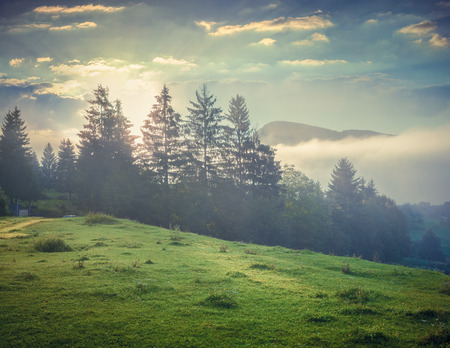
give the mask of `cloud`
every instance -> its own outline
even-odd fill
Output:
[[[276,40],[269,38],[264,38],[258,42],[253,44],[254,45],[255,45],[272,46],[276,41]]]
[[[450,170],[450,136],[450,124],[434,129],[421,129],[411,130],[397,136],[387,137],[383,136],[363,139],[346,139],[339,141],[322,141],[314,140],[294,146],[277,145],[277,159],[285,163],[291,163],[311,178],[321,182],[322,187],[326,189],[330,178],[331,172],[338,159],[342,157],[348,157],[358,171],[357,175],[369,179],[373,179],[381,194],[385,194],[398,201],[398,203],[429,201],[436,204],[441,204],[450,199],[450,187],[448,183],[448,174]]]
[[[98,12],[111,13],[123,10],[126,7],[112,7],[108,6],[98,5],[89,4],[89,5],[76,6],[72,7],[62,6],[41,6],[34,9],[33,12],[43,14],[75,14],[90,12]]]
[[[367,24],[374,24],[378,23],[378,20],[376,19],[370,19],[365,22]]]
[[[53,58],[49,57],[39,57],[35,60],[39,63],[45,62],[49,62],[53,60]]]
[[[295,60],[293,61],[289,60],[285,60],[281,61],[281,63],[295,66],[322,66],[328,64],[340,64],[349,63],[345,60],[322,60],[307,59],[303,60]]]
[[[329,38],[324,34],[318,33],[313,33],[309,38],[304,40],[292,42],[294,43],[291,44],[296,45],[313,45],[315,41],[316,42],[329,42]]]
[[[438,34],[434,32],[437,28],[436,24],[430,21],[424,21],[417,24],[410,25],[405,27],[398,30],[399,33],[404,34],[415,37],[419,37],[419,39],[413,41],[417,44],[421,44],[423,42],[422,37],[432,37],[428,40],[429,46],[437,48],[442,48],[446,47],[450,45],[450,41],[449,39]]]
[[[429,21],[424,21],[417,24],[415,24],[409,25],[398,30],[399,33],[408,35],[417,36],[426,36],[430,35],[432,31],[436,30],[436,26],[433,22]]]
[[[81,85],[82,84],[78,81],[74,80],[69,80],[62,83],[52,83],[51,85],[47,86],[43,86],[37,90],[36,90],[35,94],[52,94],[64,97],[67,97],[73,93],[70,93],[74,90],[78,89]],[[74,97],[81,100],[81,95],[78,95]]]
[[[9,32],[13,33],[17,33],[26,32],[33,30],[42,30],[47,29],[51,27],[51,25],[47,23],[31,23],[33,24],[16,25],[9,29]]]
[[[138,70],[144,67],[138,64],[131,64],[127,65],[120,61],[115,61],[108,63],[104,60],[100,58],[89,61],[87,64],[77,64],[78,60],[70,61],[76,64],[67,63],[69,64],[51,65],[50,68],[51,70],[59,75],[70,76],[82,76],[86,77],[88,76],[92,77],[97,76],[105,72],[129,72],[133,70]]]
[[[194,21],[197,26],[204,27],[206,31],[211,31],[212,26],[213,26],[218,23],[212,21],[208,22],[204,21]]]
[[[446,47],[450,45],[450,42],[448,38],[440,36],[439,34],[435,33],[429,41],[429,44],[434,47]]]
[[[198,65],[192,62],[189,62],[183,59],[176,59],[171,56],[170,56],[166,58],[160,57],[155,57],[153,60],[154,63],[157,63],[165,65],[169,65],[180,66],[184,67],[184,70],[189,70],[192,68],[198,67],[196,66]]]
[[[91,29],[97,27],[97,24],[93,22],[85,22],[81,23],[76,23],[68,25],[57,27],[50,27],[49,30],[52,31],[62,31],[66,30],[71,31],[69,30],[84,29]]]
[[[262,7],[263,10],[272,10],[278,7],[278,4],[274,3],[271,3],[267,5]]]
[[[10,60],[9,64],[10,66],[15,68],[16,67],[20,67],[23,63],[26,60],[23,58],[17,58]]]
[[[303,17],[298,17],[294,18],[290,17],[287,18],[281,17],[271,20],[266,20],[258,22],[253,22],[243,25],[228,25],[219,27],[215,32],[208,33],[209,35],[216,36],[232,35],[237,33],[246,31],[265,32],[279,32],[287,30],[311,30],[330,27],[334,24],[327,19],[323,18],[324,17],[313,15],[315,16]]]

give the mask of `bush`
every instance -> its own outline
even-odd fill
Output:
[[[207,306],[223,308],[233,308],[237,306],[237,304],[233,297],[221,291],[219,291],[212,294],[202,301],[201,304]]]
[[[86,224],[91,225],[89,226],[96,224],[114,224],[118,222],[113,216],[101,213],[90,212],[85,216],[85,220]]]
[[[72,251],[72,248],[61,239],[59,238],[48,238],[44,240],[39,240],[35,242],[34,247],[35,250],[43,252],[61,252]]]
[[[349,274],[350,272],[350,268],[349,263],[345,262],[344,263],[341,268],[341,271],[345,274]]]

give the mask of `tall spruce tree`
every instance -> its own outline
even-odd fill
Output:
[[[141,156],[145,167],[153,171],[156,175],[157,181],[167,185],[176,181],[180,174],[180,167],[182,159],[181,125],[181,115],[175,112],[171,104],[172,98],[165,83],[159,95],[155,96],[156,102],[141,128],[142,135],[143,149]]]
[[[56,178],[56,170],[57,160],[51,144],[47,143],[46,147],[44,148],[43,155],[41,159],[41,174],[43,187],[47,189],[55,188]]]
[[[269,145],[261,144],[258,133],[254,130],[251,138],[244,142],[244,174],[247,184],[251,189],[252,192],[256,193],[269,195],[278,194],[282,171],[281,169],[280,162],[275,160],[275,150]]]
[[[225,161],[227,164],[227,175],[240,185],[244,184],[245,180],[245,171],[244,167],[245,163],[245,143],[250,140],[252,132],[250,128],[250,123],[249,114],[244,97],[237,95],[230,100],[228,113],[225,115],[225,119],[231,124],[225,127],[225,133],[226,139],[225,144],[226,150],[225,157]]]
[[[201,89],[196,91],[196,101],[190,101],[192,107],[188,108],[189,113],[186,124],[186,133],[190,140],[189,150],[193,157],[193,164],[196,169],[198,177],[200,182],[207,183],[217,178],[221,169],[220,165],[223,142],[223,127],[221,123],[223,118],[221,108],[215,106],[216,102],[216,97],[208,91],[206,84],[204,84]]]
[[[75,148],[69,139],[63,139],[59,147],[56,170],[57,182],[57,186],[58,190],[67,193],[70,201],[72,198],[72,194],[75,188],[76,163],[76,159]]]
[[[109,176],[118,177],[126,177],[132,181],[131,175],[134,171],[133,165],[134,161],[133,153],[135,148],[134,142],[135,137],[130,134],[131,125],[123,114],[120,102],[116,101],[114,105],[109,101],[109,90],[99,85],[94,92],[94,98],[88,102],[92,105],[86,112],[85,118],[87,122],[80,133],[79,156],[77,163],[79,181],[77,185],[80,201],[85,208],[99,210],[102,206],[102,195],[106,180]],[[109,179],[108,187],[116,187],[119,191],[121,187],[115,186]],[[108,192],[109,199],[114,196],[113,192]]]
[[[21,118],[21,112],[16,106],[13,111],[8,111],[3,121],[1,129],[2,133],[0,136],[0,186],[9,198],[11,203],[15,202],[17,207],[18,200],[21,199],[27,200],[35,198],[38,190],[37,179],[33,166],[33,153],[29,145],[30,141],[26,132],[26,127],[25,123]]]

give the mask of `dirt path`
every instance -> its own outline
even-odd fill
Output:
[[[0,239],[7,239],[21,237],[26,236],[26,234],[21,232],[20,230],[31,225],[44,221],[48,221],[48,219],[43,219],[39,218],[35,219],[27,219],[24,221],[20,221],[23,219],[17,219],[13,218],[11,219],[7,219],[0,222]]]

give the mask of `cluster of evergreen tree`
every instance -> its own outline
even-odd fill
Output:
[[[123,114],[120,100],[111,102],[107,88],[98,85],[85,116],[86,122],[79,134],[78,152],[69,139],[61,141],[57,156],[49,143],[45,148],[40,165],[30,147],[24,124],[17,108],[5,116],[0,141],[0,186],[11,202],[37,199],[39,187],[64,192],[84,211],[99,211],[165,227],[178,226],[182,229],[232,240],[241,240],[270,245],[282,245],[344,255],[355,255],[382,261],[394,261],[408,255],[410,240],[403,215],[392,200],[377,193],[374,183],[356,177],[356,171],[347,159],[341,158],[335,167],[327,192],[318,184],[290,166],[281,167],[275,159],[275,152],[273,148],[260,142],[257,132],[251,127],[245,99],[241,95],[231,98],[226,114],[216,104],[216,98],[204,85],[196,92],[185,119],[173,109],[169,90],[165,84],[141,127],[141,144],[130,132],[131,124]]]

